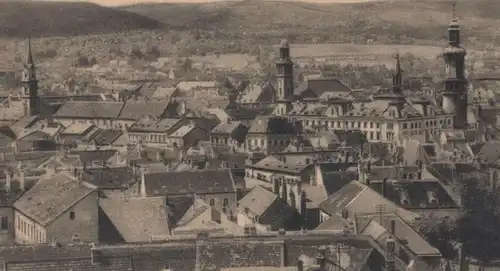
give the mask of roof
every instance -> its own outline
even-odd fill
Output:
[[[15,190],[7,191],[4,189],[0,189],[0,207],[7,207],[12,206],[13,203],[21,196],[23,192],[18,190],[17,191]]]
[[[386,214],[382,216],[382,223],[380,223],[380,215],[375,214],[371,215],[356,216],[355,220],[358,227],[358,231],[361,234],[367,235],[371,237],[377,242],[385,247],[385,240],[392,235],[400,241],[404,240],[408,248],[413,252],[420,256],[425,256],[440,255],[439,250],[432,246],[422,237],[407,223],[400,217],[395,214]],[[393,235],[389,231],[391,227],[391,221],[394,221],[395,231]]]
[[[218,124],[215,128],[214,127],[211,131],[212,134],[229,134],[233,133],[235,129],[236,129],[242,125],[241,122],[237,121],[233,121],[235,122],[226,123],[222,123]]]
[[[114,119],[118,117],[124,105],[124,102],[109,102],[87,101],[66,101],[54,115],[54,117],[79,118],[101,118]]]
[[[65,134],[82,134],[86,132],[90,129],[95,125],[91,124],[87,123],[88,124],[82,123],[74,123],[65,129],[60,133]]]
[[[422,180],[400,181],[393,181],[389,180],[386,184],[386,198],[390,200],[394,203],[406,209],[428,209],[443,208],[457,208],[459,207],[437,180]],[[369,186],[382,195],[383,191],[383,183],[379,181],[371,181]]]
[[[179,227],[184,226],[203,213],[207,210],[211,208],[211,207],[202,200],[200,199],[195,199],[192,205],[176,224]]]
[[[123,133],[124,132],[120,130],[108,129],[103,129],[105,130],[100,130],[94,138],[93,140],[97,146],[105,146],[110,145],[116,141]]]
[[[119,115],[119,118],[124,119],[130,119],[137,120],[145,116],[153,117],[158,118],[162,117],[166,109],[169,104],[168,100],[140,101],[134,101],[130,100],[125,103]]]
[[[196,126],[189,124],[190,125],[185,125],[180,127],[169,135],[169,137],[177,137],[182,138],[184,137],[196,128]]]
[[[80,161],[85,164],[89,164],[95,161],[101,162],[102,161],[107,161],[116,154],[116,150],[86,150],[84,151],[72,151],[70,154],[79,156]]]
[[[159,235],[161,236],[170,234],[168,216],[166,208],[166,201],[165,197],[129,197],[122,195],[113,195],[99,201],[99,205],[106,214],[126,242],[148,242],[152,236]]]
[[[224,169],[226,170],[210,170],[186,172],[168,172],[145,174],[146,192],[148,196],[193,194],[224,193],[234,193],[236,190],[231,170]]]
[[[266,189],[260,186],[256,186],[241,199],[238,201],[238,205],[241,210],[248,208],[249,211],[254,214],[259,216],[263,215],[274,202],[278,199],[278,195],[277,195]]]
[[[102,167],[104,168],[96,168],[88,169],[84,170],[84,173],[83,177],[85,181],[101,189],[125,189],[131,186],[136,180],[133,175],[133,173],[128,167],[110,168]]]
[[[136,123],[129,128],[130,133],[131,132],[162,132],[169,133],[172,128],[181,121],[181,119],[173,118],[163,118],[160,120],[141,120]]]
[[[316,79],[311,79],[307,80],[302,83],[294,90],[294,95],[300,96],[307,93],[307,92],[312,93],[317,97],[321,96],[324,92],[351,92],[351,89],[336,79],[326,78],[318,78]],[[310,97],[309,95],[304,97]]]
[[[88,185],[84,182],[79,182],[64,172],[60,172],[52,176],[46,177],[41,179],[19,199],[14,203],[14,207],[32,219],[45,226],[49,224],[74,205],[85,198],[90,194],[95,191],[95,187]]]
[[[298,131],[296,129],[295,125],[285,118],[275,117],[259,117],[252,121],[248,133],[254,133],[287,134],[291,134],[296,135]]]
[[[376,213],[378,206],[383,206],[385,212],[396,212],[405,219],[412,220],[419,216],[401,208],[367,186],[357,181],[353,181],[341,189],[331,196],[319,206],[321,210],[330,215],[341,214],[343,210],[347,210],[349,215],[349,216],[362,213]]]

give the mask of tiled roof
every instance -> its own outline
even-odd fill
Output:
[[[119,118],[124,119],[130,119],[137,120],[143,117],[147,116],[151,117],[158,118],[162,117],[169,103],[168,100],[162,100],[160,101],[127,101],[124,105],[119,115]]]
[[[405,209],[448,208],[458,208],[458,206],[438,181],[432,180],[414,180],[410,181],[387,181],[386,186],[386,198]],[[382,182],[378,181],[370,181],[370,187],[382,195],[383,187]]]
[[[106,129],[104,130],[100,130],[97,135],[93,139],[96,145],[101,146],[105,146],[110,145],[118,139],[123,133],[124,132],[120,130]]]
[[[214,134],[230,134],[241,125],[241,122],[237,121],[233,122],[227,123],[221,123],[211,130],[211,133]]]
[[[350,217],[351,216],[361,213],[376,213],[378,206],[383,206],[386,212],[396,212],[406,219],[411,220],[415,219],[417,215],[401,208],[367,186],[357,181],[353,181],[345,186],[327,199],[327,200],[320,204],[320,209],[330,215],[337,214],[341,214],[343,210],[347,210]]]
[[[243,210],[248,209],[252,213],[259,216],[263,215],[278,198],[279,196],[266,189],[259,186],[255,186],[249,193],[247,193],[244,197],[238,201],[239,208],[243,211]]]
[[[89,101],[91,102],[83,101],[66,101],[61,107],[54,116],[56,117],[79,118],[98,118],[117,119],[124,105],[124,102],[103,102]]]
[[[26,215],[43,225],[47,225],[57,218],[68,209],[86,197],[96,189],[86,184],[86,183],[77,181],[67,174],[62,172],[52,176],[43,178],[39,181],[20,198],[14,203],[14,207]]]
[[[317,79],[310,79],[302,83],[294,90],[294,95],[300,96],[307,91],[311,91],[317,97],[321,96],[324,92],[350,92],[351,90],[350,88],[340,82],[339,80],[326,78],[319,78]],[[305,96],[308,97],[310,96]]]
[[[232,193],[236,191],[231,170],[207,170],[205,171],[181,172],[169,172],[146,174],[145,178],[146,184],[146,192],[148,196],[171,195],[201,194],[208,193]]]
[[[70,154],[79,156],[80,161],[83,163],[89,164],[95,161],[101,162],[102,161],[107,161],[116,154],[116,150],[89,150],[87,151],[72,151]]]
[[[105,168],[98,168],[86,169],[83,176],[84,180],[89,183],[96,186],[100,189],[123,189],[127,188],[137,181],[134,177],[132,172],[128,167],[110,168]]]
[[[149,242],[153,236],[157,235],[162,236],[170,234],[168,216],[165,204],[167,200],[163,197],[129,197],[122,195],[114,195],[100,200],[99,204],[125,241],[126,242]]]

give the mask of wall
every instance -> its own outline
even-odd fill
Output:
[[[14,241],[15,234],[14,221],[14,211],[12,207],[1,207],[0,210],[0,218],[5,217],[6,217],[8,224],[7,222],[8,229],[1,229],[0,227],[0,245],[4,244],[8,244]]]
[[[16,243],[21,244],[29,244],[46,243],[48,239],[47,240],[46,228],[36,222],[30,218],[21,213],[22,212],[15,211],[15,239]]]
[[[62,244],[71,242],[73,234],[77,234],[82,242],[98,242],[98,195],[97,191],[92,192],[92,193],[65,212],[47,227],[47,240],[51,241],[54,237],[57,242]],[[70,212],[74,212],[75,216],[74,220],[70,220]]]

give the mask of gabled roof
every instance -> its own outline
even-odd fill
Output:
[[[87,183],[76,180],[71,176],[64,172],[60,172],[55,175],[41,179],[19,199],[14,203],[14,207],[25,215],[45,226],[49,224],[74,205],[85,198],[90,194],[95,191],[96,188]]]
[[[233,133],[235,129],[236,129],[242,125],[241,122],[237,121],[233,122],[227,123],[222,123],[218,124],[215,128],[214,127],[211,131],[212,134],[229,134]]]
[[[224,170],[212,170],[198,171],[176,172],[167,172],[147,174],[145,176],[146,192],[148,196],[173,195],[199,194],[216,193],[232,193],[236,192],[232,171],[226,169]]]
[[[162,117],[169,104],[169,100],[149,101],[134,101],[130,100],[125,103],[119,115],[119,119],[128,119],[137,120],[143,117],[147,116],[151,117],[158,118]]]
[[[349,216],[357,214],[370,213],[376,213],[378,206],[382,206],[386,210],[383,212],[396,212],[405,219],[412,220],[419,216],[401,208],[378,193],[365,185],[357,181],[353,181],[341,189],[331,196],[319,206],[322,211],[330,215],[334,215],[335,214],[340,215],[343,210],[347,210],[349,215]]]
[[[111,168],[103,167],[98,168],[86,169],[83,176],[84,180],[89,183],[101,189],[125,189],[129,187],[137,181],[132,172],[130,168],[126,167]]]
[[[55,117],[78,118],[101,118],[114,119],[118,117],[124,105],[124,102],[109,102],[87,101],[66,101],[54,115]]]
[[[161,236],[170,235],[168,216],[165,197],[130,197],[122,195],[112,195],[104,199],[100,199],[99,204],[125,241],[126,242],[149,242],[153,236]]]
[[[300,96],[306,93],[306,91],[313,93],[317,97],[321,96],[324,92],[351,92],[351,89],[336,79],[328,78],[319,78],[315,79],[309,79],[300,84],[294,91],[294,95]]]

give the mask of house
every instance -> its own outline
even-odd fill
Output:
[[[15,213],[15,225],[16,229],[15,234],[16,242],[23,244],[49,243],[53,242],[62,243],[69,243],[78,240],[85,242],[98,242],[98,195],[96,187],[74,177],[64,172],[61,172],[54,175],[45,177],[41,179],[30,189],[26,192],[14,203]]]
[[[261,152],[268,153],[279,152],[286,148],[297,136],[301,131],[300,127],[298,127],[296,123],[291,122],[285,118],[275,117],[257,117],[251,124],[247,134],[246,145],[246,151],[251,152]]]
[[[294,95],[301,99],[318,99],[326,93],[332,94],[334,95],[340,93],[347,93],[351,92],[351,89],[340,81],[336,79],[322,77],[322,78],[309,79],[300,84],[294,91]]]
[[[248,128],[238,121],[233,121],[229,120],[225,123],[221,123],[211,130],[210,135],[210,140],[214,147],[232,150],[237,150],[243,147],[248,129]]]
[[[134,175],[133,169],[126,167],[101,167],[97,168],[90,168],[83,170],[82,178],[88,183],[93,185],[102,191],[104,190],[117,191],[126,190],[131,186],[137,181],[138,177]]]
[[[198,126],[191,123],[183,126],[174,131],[169,135],[168,140],[169,145],[175,147],[187,149],[193,146],[196,146],[199,141],[204,141],[209,140],[209,134],[204,130]]]
[[[295,208],[291,207],[276,194],[260,186],[256,186],[248,193],[244,197],[238,201],[238,207],[237,220],[239,227],[254,227],[259,231],[276,231],[281,228],[288,229],[296,229],[301,227],[292,219],[296,218],[296,212]]]
[[[196,196],[196,198],[202,199],[212,207],[229,215],[235,214],[237,201],[236,194],[236,189],[233,174],[228,168],[221,170],[190,171],[178,172],[145,173],[142,169],[140,182],[133,185],[128,191],[134,194],[150,197],[163,196],[171,197],[186,196]]]
[[[176,118],[163,118],[159,120],[151,119],[144,119],[139,121],[131,126],[128,130],[128,135],[130,143],[141,143],[147,145],[160,146],[168,144],[168,136],[183,125],[186,123],[180,119]]]
[[[14,212],[13,204],[24,192],[21,187],[13,185],[12,175],[10,170],[5,170],[5,176],[6,180],[5,181],[4,187],[0,188],[0,244],[4,245],[9,244],[15,243],[15,235]]]
[[[99,128],[93,124],[89,123],[76,123],[72,124],[65,129],[60,132],[59,137],[59,142],[64,145],[70,147],[86,146],[90,144],[98,133],[101,132]]]
[[[66,101],[54,115],[54,120],[67,127],[75,123],[92,123],[99,127],[107,129],[112,128],[121,128],[122,124],[129,125],[133,124],[134,121],[122,121],[118,119],[124,104],[123,102],[103,101],[99,102],[95,101]]]

